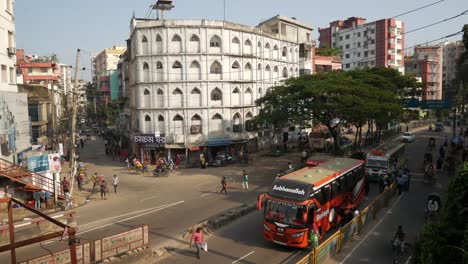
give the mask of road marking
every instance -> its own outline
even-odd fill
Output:
[[[80,232],[77,233],[77,235],[80,235],[88,232],[106,227],[112,225],[130,220],[143,216],[149,214],[165,209],[175,206],[179,204],[184,203],[184,201],[180,201],[178,202],[166,205],[167,206],[163,207],[153,210],[134,216],[123,219],[112,223],[107,224],[94,228],[90,229]]]
[[[212,194],[216,192],[210,192],[208,193],[206,193],[199,196],[201,197],[206,196]]]
[[[247,257],[255,252],[256,251],[251,251],[251,252],[234,261],[231,263],[234,264],[238,262]]]
[[[84,224],[80,225],[80,227],[81,227],[105,221],[112,219],[113,219],[129,215],[137,214],[138,213],[153,210],[158,209],[162,207],[165,207],[169,205],[172,205],[173,203],[169,204],[161,205],[154,207],[148,208],[136,211],[128,213],[115,216],[102,219]]]
[[[141,199],[140,202],[154,198],[158,197],[160,195],[158,194],[150,197],[144,198],[146,199]]]
[[[26,222],[21,224],[15,225],[14,228],[17,228],[22,227],[28,225],[29,225],[33,222],[31,220],[30,222]],[[65,215],[63,214],[58,214],[60,215],[51,216],[51,218],[55,218],[53,219],[57,218],[62,217]]]
[[[409,256],[409,257],[405,263],[405,264],[409,264],[412,258],[412,256]]]
[[[383,216],[377,223],[366,235],[346,256],[340,263],[340,264],[344,264],[345,262],[354,252],[374,231],[382,222],[385,218],[385,216]],[[389,213],[401,199],[405,194],[406,193],[402,193],[397,199],[394,203],[387,211],[387,213]]]

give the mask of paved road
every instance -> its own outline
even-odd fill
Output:
[[[443,133],[422,131],[416,133],[416,141],[408,144],[407,152],[410,169],[413,174],[410,192],[404,194],[399,198],[394,200],[394,207],[388,211],[382,221],[376,220],[374,225],[378,223],[377,227],[372,230],[373,226],[366,227],[366,231],[370,231],[370,235],[363,234],[360,241],[347,244],[339,256],[330,259],[327,263],[389,263],[392,259],[392,253],[389,242],[398,224],[403,224],[408,235],[409,241],[413,241],[424,221],[424,208],[426,195],[431,192],[443,192],[441,186],[446,186],[447,177],[442,178],[439,187],[431,186],[422,182],[422,159],[429,136],[436,136],[439,147],[445,137]],[[263,227],[261,212],[254,212],[243,218],[238,220],[219,230],[213,235],[206,239],[209,246],[208,252],[202,255],[203,263],[294,263],[308,252],[304,250],[291,249],[264,241],[262,237]],[[172,252],[172,256],[164,259],[161,263],[201,263],[194,257],[195,249],[186,248]],[[365,203],[369,203],[376,194],[378,186],[372,186],[370,199]]]
[[[104,174],[110,184],[113,173],[120,177],[119,194],[110,193],[107,200],[101,200],[97,193],[92,195],[89,203],[76,209],[75,219],[79,227],[77,235],[83,242],[107,236],[149,223],[150,239],[150,246],[155,249],[168,245],[177,246],[185,241],[181,240],[181,234],[189,227],[225,210],[253,200],[261,193],[265,192],[267,186],[269,187],[279,169],[286,169],[288,161],[294,162],[299,161],[299,153],[294,153],[275,158],[257,157],[253,165],[246,166],[232,165],[220,168],[194,169],[183,169],[167,178],[157,178],[130,173],[123,168],[124,164],[105,156],[103,141],[99,138],[94,138],[81,152],[81,158],[87,163],[89,176],[95,172]],[[22,248],[17,251],[18,261],[48,254],[50,250],[55,251],[66,247],[66,242],[49,241],[38,245]],[[249,190],[242,190],[241,179],[242,169],[246,169],[249,175]],[[220,176],[228,176],[228,195],[220,194]],[[29,230],[35,234],[51,232],[47,225],[43,224],[37,226],[31,226]],[[1,253],[0,258],[0,263],[9,263],[10,258],[8,253]],[[92,184],[88,184],[85,188],[90,188]]]

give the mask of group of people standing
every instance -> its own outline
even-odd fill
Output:
[[[101,200],[107,200],[106,194],[110,191],[109,190],[108,185],[105,179],[104,175],[95,173],[92,177],[93,187],[92,191],[95,192],[95,188],[97,187],[100,192],[101,196]],[[112,185],[114,189],[114,193],[117,194],[117,191],[119,183],[119,178],[115,174],[112,179]]]

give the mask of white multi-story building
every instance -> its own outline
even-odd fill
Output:
[[[152,141],[165,136],[165,149],[179,149],[182,153],[187,149],[196,150],[206,147],[211,150],[217,147],[225,148],[231,144],[251,142],[250,148],[255,149],[257,135],[250,121],[259,113],[254,101],[265,95],[271,87],[277,85],[286,78],[298,76],[300,72],[309,72],[312,66],[310,48],[312,27],[293,19],[281,16],[277,16],[263,22],[256,27],[247,26],[224,21],[196,20],[159,20],[133,19],[131,25],[131,33],[128,50],[130,63],[129,68],[131,96],[130,101],[132,120],[132,133],[133,151],[144,154],[145,158],[159,148],[164,147],[160,144],[148,144],[148,140]],[[156,139],[150,138],[156,134]]]
[[[26,93],[19,93],[17,83],[16,54],[15,31],[14,4],[13,0],[0,1],[0,158],[13,162],[17,162],[21,161],[21,153],[30,147],[30,123],[28,117],[28,102]]]
[[[443,92],[450,90],[456,90],[460,85],[454,82],[456,78],[457,68],[457,63],[460,58],[464,52],[464,46],[462,41],[457,41],[455,42],[445,42],[441,44],[443,51],[443,56],[442,65],[443,69],[442,80],[442,86]]]
[[[368,67],[383,66],[397,69],[403,74],[405,69],[404,58],[404,22],[393,19],[383,19],[376,21],[366,23],[366,18],[352,17],[343,21],[341,20],[331,22],[329,27],[325,28],[319,28],[320,38],[320,47],[336,48],[342,50],[342,60],[343,70],[351,70],[358,67]]]

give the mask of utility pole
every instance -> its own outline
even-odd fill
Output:
[[[55,90],[53,81],[51,81],[51,98],[52,116],[52,127],[51,131],[52,137],[52,150],[55,151],[56,149],[56,122],[57,124],[56,118],[56,114],[57,110],[56,109],[55,94]]]
[[[76,127],[77,109],[76,90],[78,86],[78,77],[79,63],[79,59],[80,49],[77,49],[76,59],[75,70],[75,83],[73,88],[71,92],[72,94],[72,107],[71,128],[70,149],[70,160],[71,175],[70,183],[71,181],[70,195],[72,192],[73,188],[74,178],[73,180],[75,169],[75,133]]]

